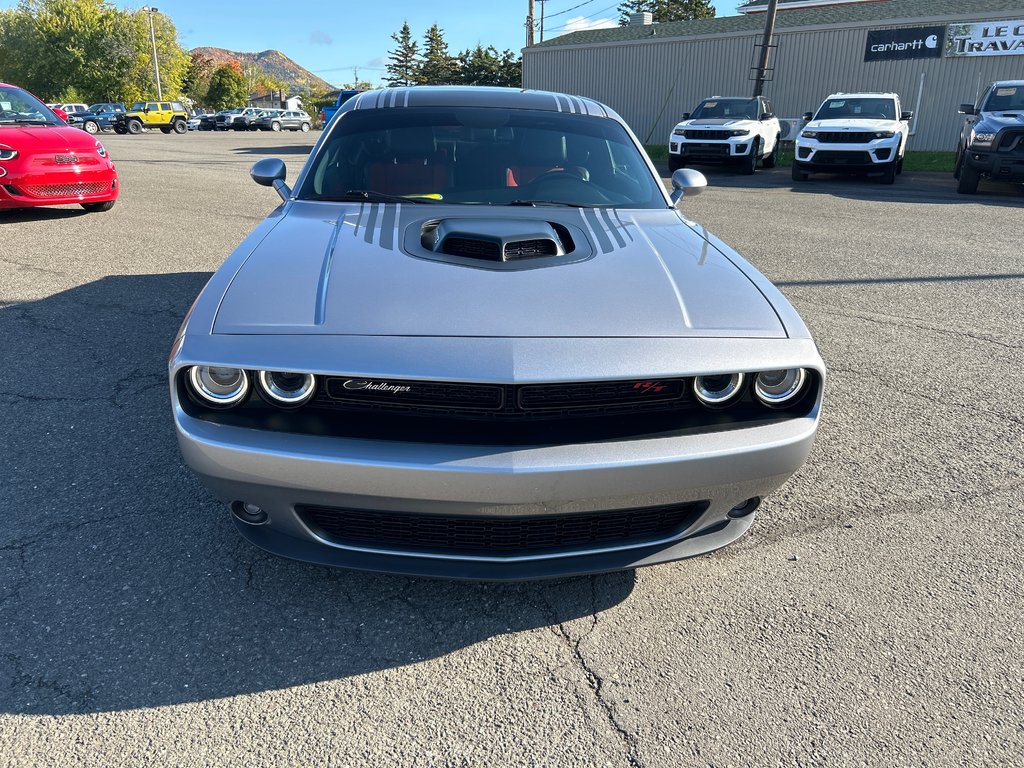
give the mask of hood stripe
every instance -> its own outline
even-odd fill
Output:
[[[369,213],[366,224],[366,229],[364,235],[364,241],[367,243],[372,243],[374,238],[374,233],[380,206],[379,204],[370,204],[369,209]]]
[[[611,209],[611,213],[615,218],[619,226],[621,231],[624,235],[632,243],[634,239],[632,234],[629,230],[627,226],[623,223],[618,213],[617,209]]]
[[[342,227],[348,223],[349,214],[347,213],[337,219],[327,246],[324,256],[318,282],[314,315],[314,324],[323,325],[325,321],[328,285],[334,254]]]
[[[383,248],[390,250],[394,250],[394,243],[397,238],[397,227],[396,222],[401,209],[401,204],[391,205],[384,204],[383,209],[383,215],[381,227],[381,233],[379,245]]]
[[[600,223],[594,209],[582,208],[583,215],[596,238],[603,253],[610,253],[613,249],[612,242],[603,228]]]
[[[599,210],[601,216],[607,224],[607,228],[618,244],[619,248],[624,248],[626,244],[625,240],[619,230],[619,227],[612,222],[608,209],[603,208]]]

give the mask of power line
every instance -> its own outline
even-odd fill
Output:
[[[585,1],[562,11],[546,14],[546,18],[549,18],[567,13],[589,4],[596,0],[585,0]]]
[[[584,21],[593,19],[610,10],[618,8],[619,3],[617,3],[600,10],[588,16],[580,17],[579,18]],[[564,30],[568,25],[568,23],[559,28],[559,31]]]

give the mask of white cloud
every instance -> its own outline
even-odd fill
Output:
[[[373,59],[366,63],[368,67],[377,69],[384,68],[387,64],[390,59],[386,56],[381,56]]]
[[[619,26],[617,19],[612,18],[589,19],[584,16],[571,17],[557,32],[555,36],[573,32],[599,29],[614,28]]]
[[[309,39],[311,44],[324,45],[331,45],[333,41],[333,38],[325,32],[321,30],[315,30],[310,35]]]

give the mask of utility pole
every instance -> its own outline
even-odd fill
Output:
[[[545,18],[546,0],[538,0],[541,4],[540,29],[540,42],[544,42],[544,24]]]
[[[526,23],[526,47],[534,46],[534,0],[528,0],[528,13]]]
[[[763,95],[764,85],[767,79],[768,68],[772,46],[772,41],[777,13],[778,0],[770,0],[766,14],[766,22],[762,42],[759,53],[759,58],[755,81],[754,98]]]
[[[144,6],[140,9],[149,15],[149,23],[151,38],[158,101],[162,101],[162,92],[159,71],[159,65],[155,40],[155,33],[154,28],[153,15],[158,12],[158,8],[154,7]]]

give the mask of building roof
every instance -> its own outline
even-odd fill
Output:
[[[872,2],[831,5],[810,9],[791,9],[778,15],[776,25],[777,32],[789,28],[849,24],[861,22],[879,22],[939,17],[970,18],[983,14],[1002,13],[1024,19],[1024,0],[973,0],[967,9],[963,0],[877,0]],[[742,32],[760,32],[764,27],[764,16],[760,14],[742,15],[685,21],[659,23],[643,26],[631,26],[580,31],[559,36],[535,45],[533,49],[556,46],[587,45],[670,37],[706,36]]]
[[[877,2],[885,0],[779,0],[778,5],[778,10],[789,10],[792,6],[809,8],[811,7],[841,4],[846,4],[864,2]],[[769,4],[769,0],[748,0],[738,6],[736,10],[740,13],[762,12],[767,10]]]

